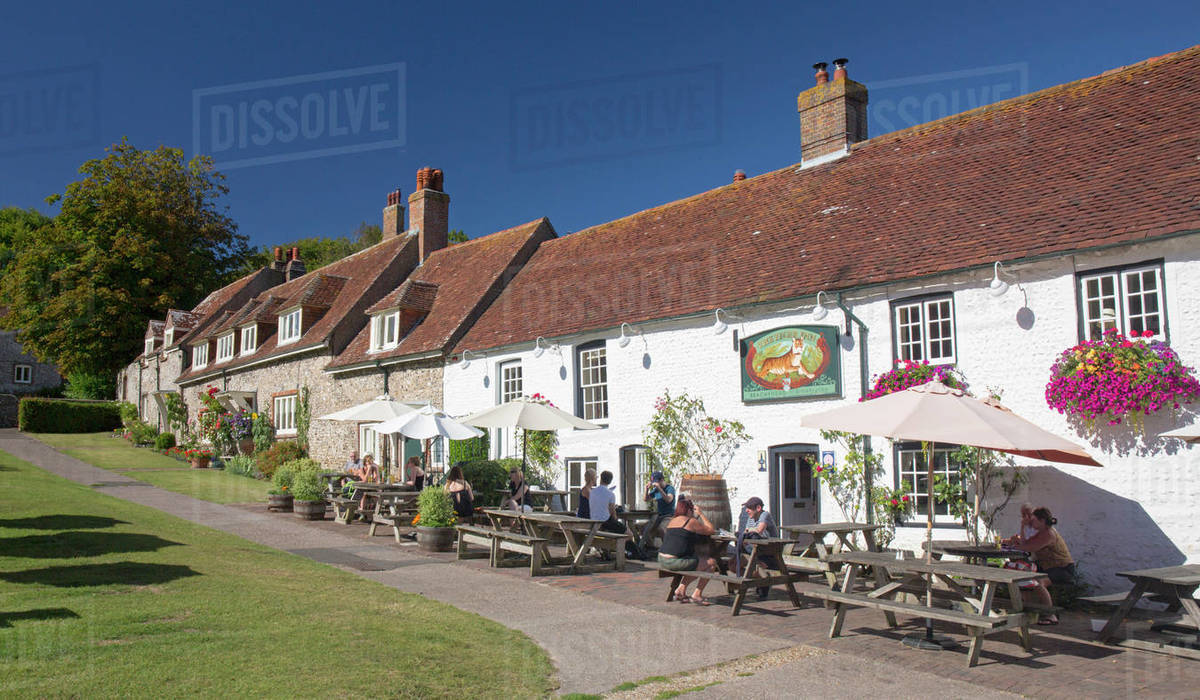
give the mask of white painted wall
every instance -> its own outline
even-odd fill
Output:
[[[1092,253],[1065,256],[1017,268],[1022,283],[998,299],[987,294],[991,271],[949,275],[919,282],[893,284],[847,298],[848,306],[869,326],[869,368],[872,376],[888,370],[893,358],[889,300],[948,290],[954,293],[958,365],[979,395],[989,387],[1001,387],[1005,404],[1026,418],[1084,445],[1105,467],[1041,466],[1030,469],[1030,481],[1006,512],[1007,530],[1016,530],[1016,504],[1026,500],[1051,508],[1085,578],[1104,591],[1123,587],[1112,575],[1116,570],[1173,564],[1200,558],[1200,529],[1194,526],[1193,506],[1200,494],[1200,449],[1153,436],[1182,422],[1165,411],[1146,422],[1148,440],[1129,441],[1126,430],[1105,429],[1093,440],[1079,434],[1044,402],[1044,387],[1057,354],[1078,342],[1075,272],[1163,258],[1170,342],[1186,364],[1200,365],[1200,235]],[[736,490],[735,505],[751,495],[768,496],[768,473],[758,471],[758,451],[793,442],[823,444],[817,431],[797,427],[799,416],[859,399],[859,332],[840,350],[845,399],[743,405],[739,387],[739,356],[732,347],[731,330],[737,328],[741,338],[782,325],[810,324],[811,299],[799,310],[779,312],[781,305],[751,308],[745,323],[733,323],[723,335],[713,335],[711,316],[638,326],[645,336],[620,349],[617,329],[563,340],[562,355],[549,351],[534,359],[531,343],[514,351],[489,352],[465,369],[451,364],[444,373],[445,410],[455,416],[495,405],[498,362],[521,358],[526,396],[540,392],[566,411],[574,408],[574,345],[607,338],[610,418],[606,430],[560,432],[561,457],[596,457],[601,467],[619,474],[619,448],[642,442],[641,431],[651,416],[655,397],[667,388],[702,396],[711,415],[744,421],[753,439],[737,451],[725,478]],[[916,549],[924,536],[923,526],[901,527],[896,544]],[[875,450],[885,453],[886,483],[892,483],[892,450],[886,440],[875,439]],[[832,499],[822,494],[822,520],[844,520]],[[1023,329],[1016,318],[1025,301],[1035,317],[1032,326]],[[958,539],[963,533],[952,526],[935,531],[935,538]],[[842,312],[834,309],[822,323],[845,325]]]

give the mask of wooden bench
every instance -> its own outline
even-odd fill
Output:
[[[334,520],[337,522],[348,525],[354,518],[358,511],[359,503],[355,499],[339,496],[332,496],[325,499],[331,504],[335,515]]]
[[[666,600],[671,602],[674,592],[680,584],[683,577],[695,577],[724,583],[726,587],[726,592],[734,597],[732,615],[738,615],[743,605],[747,591],[752,588],[767,587],[785,582],[785,577],[776,575],[764,578],[740,576],[715,572],[689,571],[674,571],[666,569],[656,562],[643,562],[644,566],[649,569],[658,571],[658,578],[672,578]],[[789,575],[792,580],[795,575]],[[795,603],[799,606],[798,599]]]
[[[1009,615],[993,616],[985,616],[953,609],[941,608],[909,603],[883,598],[871,598],[864,594],[856,593],[845,593],[834,590],[806,591],[806,595],[849,606],[869,608],[912,615],[916,617],[935,619],[947,622],[958,623],[968,627],[975,627],[993,630],[1005,627],[1009,624]],[[840,634],[843,607],[841,608],[829,635],[834,638]]]
[[[524,561],[509,557],[503,553],[508,552],[528,557],[531,575],[535,576],[540,575],[544,564],[549,561],[548,541],[544,538],[485,527],[468,525],[461,525],[456,528],[458,530],[457,555],[459,559],[478,557],[468,552],[466,544],[475,544],[488,547],[489,565],[496,567],[523,565]]]
[[[487,557],[490,565],[494,561],[496,553],[495,547],[496,541],[493,535],[496,531],[491,528],[472,525],[457,525],[457,537],[456,553],[458,559],[477,558]],[[467,548],[468,543],[482,546],[488,550],[486,553],[471,553]]]
[[[593,535],[592,546],[601,551],[612,555],[615,560],[615,570],[624,571],[626,562],[625,547],[626,541],[630,539],[630,535],[607,532],[600,530]]]

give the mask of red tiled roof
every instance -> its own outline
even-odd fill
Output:
[[[811,296],[819,290],[845,289],[1103,245],[1130,242],[1200,228],[1200,47],[860,142],[843,159],[802,170],[791,166],[546,242],[456,347],[477,350],[650,320],[751,303]]]
[[[221,312],[231,311],[243,304],[254,295],[279,283],[283,279],[280,272],[264,267],[212,292],[189,313],[193,318],[192,327],[184,334],[175,334],[174,345],[190,344],[197,339],[205,337],[214,324],[222,322]]]
[[[249,356],[239,355],[235,360],[218,363],[211,362],[199,371],[190,370],[182,374],[178,381],[183,382],[221,370],[230,370],[280,354],[333,343],[335,334],[342,333],[349,337],[367,322],[360,310],[371,301],[367,297],[382,277],[394,274],[402,277],[407,270],[399,270],[407,260],[415,260],[417,243],[415,237],[391,237],[371,247],[325,266],[313,272],[271,288],[253,299],[257,303],[252,310],[247,304],[231,321],[235,325],[270,314],[268,323],[260,327],[257,350]],[[298,305],[328,309],[310,327],[305,320],[306,329],[298,341],[281,346],[276,345],[275,315],[278,310]],[[220,322],[209,326],[220,326]]]
[[[513,268],[521,265],[542,241],[553,238],[555,234],[548,220],[543,218],[519,226],[448,247],[435,252],[409,276],[413,287],[436,288],[436,295],[427,316],[402,339],[397,347],[384,352],[369,353],[370,325],[366,325],[341,354],[330,364],[329,368],[345,367],[363,362],[437,351],[444,352],[466,329],[472,317],[494,298],[495,292],[503,284]],[[378,304],[371,309],[392,308]]]
[[[401,286],[368,309],[366,313],[371,314],[390,309],[403,308],[424,313],[428,313],[432,308],[437,292],[437,285],[410,279],[404,282]]]
[[[165,325],[165,321],[155,320],[151,319],[148,323],[147,331],[144,338],[162,338]]]

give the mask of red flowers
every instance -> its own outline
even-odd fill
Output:
[[[925,383],[935,379],[949,387],[966,390],[967,383],[962,375],[956,368],[946,365],[933,367],[926,361],[918,363],[908,360],[897,359],[897,368],[876,377],[872,388],[863,400],[869,400]]]

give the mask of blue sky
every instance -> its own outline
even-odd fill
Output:
[[[871,90],[871,135],[1001,98],[1074,80],[1194,44],[1200,21],[1200,3],[780,3],[773,9],[725,3],[383,3],[217,2],[198,4],[68,2],[7,6],[0,36],[0,204],[49,209],[42,200],[75,179],[78,165],[124,135],[138,147],[179,146],[190,156],[197,146],[228,164],[229,210],[254,245],[270,245],[305,236],[347,234],[361,221],[377,223],[390,189],[411,193],[417,167],[442,168],[451,202],[451,225],[473,237],[547,215],[561,235],[725,184],[739,167],[752,176],[800,161],[796,94],[812,85],[812,63],[848,56],[850,75]],[[300,138],[287,138],[286,103],[291,99],[314,110]],[[262,122],[239,116],[240,106],[267,105]],[[239,124],[267,144],[238,146]]]

